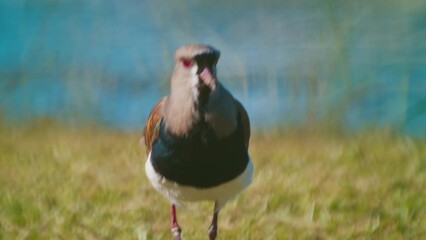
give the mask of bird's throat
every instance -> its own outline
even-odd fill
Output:
[[[211,92],[211,88],[201,82],[200,82],[197,87],[198,95],[196,99],[195,100],[195,106],[196,110],[201,111],[199,112],[204,112],[206,106],[209,100],[209,97]]]

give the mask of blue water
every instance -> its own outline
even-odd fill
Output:
[[[326,124],[355,130],[373,126],[390,127],[417,136],[426,136],[426,2],[418,0],[400,2],[378,1],[373,3],[356,1],[262,1],[181,1],[97,1],[10,1],[0,0],[0,114],[8,121],[27,121],[39,117],[47,116],[71,123],[94,121],[120,129],[137,130],[142,128],[146,117],[155,101],[168,92],[168,82],[173,66],[173,52],[179,45],[192,42],[211,43],[223,52],[217,69],[219,78],[247,108],[254,126],[261,128],[279,124]]]

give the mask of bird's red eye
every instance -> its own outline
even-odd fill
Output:
[[[182,63],[185,68],[189,68],[192,64],[192,61],[189,59],[182,59]]]

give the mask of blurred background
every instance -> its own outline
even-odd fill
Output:
[[[0,239],[170,239],[168,201],[153,190],[144,173],[145,151],[138,144],[148,113],[158,99],[169,92],[169,81],[174,64],[173,56],[176,48],[188,43],[207,43],[221,50],[218,72],[219,80],[244,104],[250,115],[254,132],[250,145],[250,154],[255,165],[254,180],[250,187],[228,204],[221,212],[219,237],[225,239],[426,239],[426,0],[356,0],[244,0],[149,1],[145,0],[0,0]],[[179,212],[179,220],[188,239],[204,239],[213,204],[204,203]]]
[[[146,1],[142,0],[114,1],[87,0],[83,1],[30,0],[0,0],[0,115],[3,122],[26,124],[36,119],[46,118],[72,125],[94,123],[126,131],[141,130],[151,107],[160,97],[168,93],[170,76],[174,64],[173,55],[176,48],[186,43],[208,43],[222,51],[218,67],[218,77],[247,108],[255,128],[264,129],[273,127],[296,128],[318,128],[332,130],[356,131],[368,128],[384,128],[419,137],[426,137],[426,2],[422,0],[398,1],[307,1],[291,0],[243,1],[239,0],[197,1]]]

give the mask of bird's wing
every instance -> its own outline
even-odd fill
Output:
[[[242,104],[237,100],[235,100],[238,112],[241,118],[241,122],[243,126],[246,144],[246,145],[248,149],[250,137],[251,133],[250,126],[250,121],[248,115],[248,114]]]
[[[146,123],[143,132],[143,136],[144,144],[146,147],[147,153],[148,155],[152,147],[153,142],[158,138],[158,128],[157,126],[162,117],[162,107],[165,103],[166,97],[164,97],[158,101],[152,109],[146,121]]]

